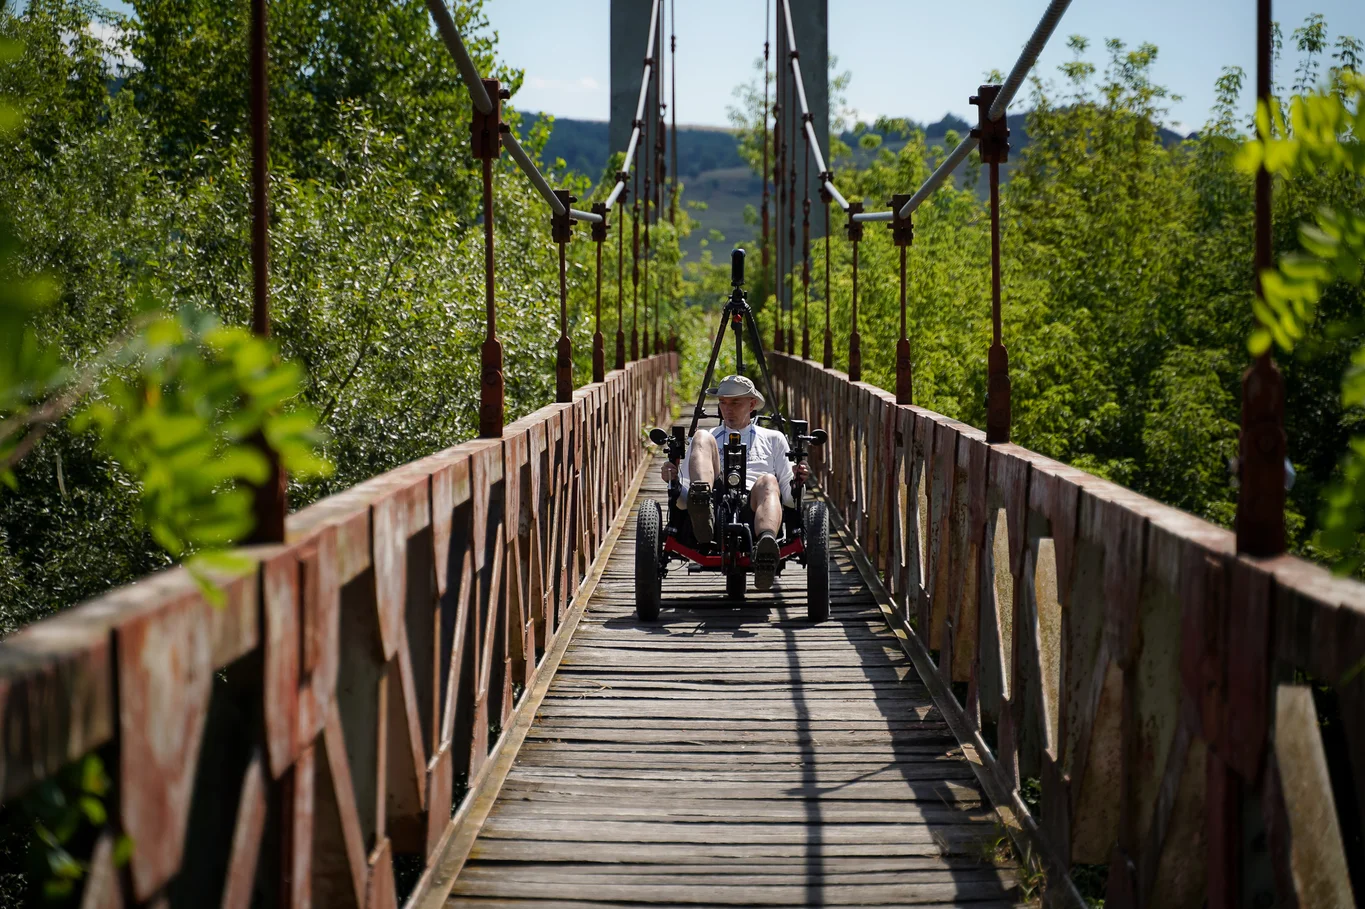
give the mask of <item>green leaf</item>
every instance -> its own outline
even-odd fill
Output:
[[[107,814],[103,803],[98,799],[92,796],[87,795],[81,797],[79,801],[80,808],[91,825],[96,826],[101,826],[107,821]]]

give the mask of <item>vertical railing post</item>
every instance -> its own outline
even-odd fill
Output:
[[[783,162],[785,152],[784,131],[784,117],[787,111],[784,95],[788,79],[785,74],[785,30],[782,26],[783,21],[781,0],[776,0],[776,10],[778,23],[776,52],[773,135],[773,180],[776,199],[776,222],[774,228],[774,263],[773,290],[776,307],[773,338],[774,350],[781,351],[785,346],[783,315],[785,281],[782,230],[787,207],[786,186]]]
[[[802,209],[803,215],[802,276],[803,298],[803,323],[801,357],[808,360],[810,355],[809,306],[810,261],[810,221],[811,201],[809,193],[809,174],[811,150],[808,131],[803,130],[804,161],[802,179],[804,187]],[[813,123],[813,115],[806,113],[803,118],[805,123]]]
[[[564,214],[551,214],[552,238],[558,247],[560,312],[559,317],[560,335],[557,344],[556,369],[556,403],[572,403],[574,389],[572,352],[572,345],[567,333],[567,299],[566,254],[567,246],[572,238],[572,226],[578,222],[571,217],[572,204],[578,199],[566,190],[555,190],[554,194],[563,206]]]
[[[640,212],[640,203],[638,194],[632,205],[632,220],[633,240],[632,251],[633,269],[632,274],[633,288],[632,311],[632,328],[630,346],[630,359],[634,361],[639,359],[639,327],[638,323],[640,268],[639,254],[640,246],[639,216]]]
[[[830,208],[832,197],[827,187],[833,182],[833,170],[822,172],[820,195],[824,207],[825,223],[824,243],[825,261],[825,325],[823,343],[822,364],[825,369],[833,368],[833,340],[830,321],[830,307],[831,267],[830,248],[832,223]]]
[[[1286,544],[1284,515],[1285,497],[1285,463],[1287,443],[1284,427],[1285,392],[1282,376],[1267,349],[1242,376],[1241,429],[1239,439],[1239,488],[1235,527],[1238,552],[1265,557],[1283,554]],[[1257,296],[1261,295],[1261,273],[1273,266],[1271,177],[1263,162],[1255,177],[1255,213],[1254,246]],[[1272,105],[1272,29],[1270,0],[1257,0],[1257,102],[1263,105]]]
[[[617,330],[616,335],[614,368],[620,370],[625,368],[626,352],[623,313],[624,285],[624,207],[629,193],[628,176],[625,171],[617,172],[617,180],[624,185],[618,199],[618,275],[616,299],[617,305]]]
[[[649,317],[650,293],[649,268],[651,253],[650,230],[650,209],[654,194],[653,179],[656,162],[650,157],[657,152],[651,148],[651,131],[657,123],[654,107],[658,99],[653,83],[657,72],[657,56],[655,47],[651,47],[649,56],[644,62],[651,67],[650,85],[645,108],[644,128],[642,132],[640,158],[643,183],[643,237],[644,251],[642,261],[642,281],[644,285],[644,327],[639,348],[647,358],[649,354]]]
[[[796,172],[794,150],[796,130],[800,129],[799,104],[796,98],[794,77],[788,79],[788,90],[790,97],[790,113],[785,124],[787,133],[784,137],[784,165],[788,171],[789,178],[787,235],[788,239],[787,255],[785,259],[790,283],[784,280],[787,291],[787,312],[786,354],[794,354],[795,344],[794,317],[794,301],[795,279],[794,269],[796,246]],[[799,50],[789,47],[787,67],[798,59]]]
[[[252,155],[252,226],[253,306],[252,329],[257,336],[266,337],[270,335],[269,286],[269,106],[267,1],[253,0],[251,10],[250,91]],[[280,543],[284,541],[284,526],[287,509],[286,477],[276,453],[260,433],[256,442],[269,462],[270,472],[265,481],[254,489],[254,528],[249,540],[254,543]]]
[[[763,161],[761,175],[763,184],[761,214],[762,234],[762,246],[761,250],[763,279],[766,283],[769,279],[770,255],[770,222],[769,218],[770,192],[768,116],[770,112],[769,105],[769,15],[770,5],[765,1],[765,39],[763,47],[764,73],[764,99],[762,113],[762,127],[761,132]]]
[[[911,194],[894,194],[889,204],[894,214],[890,225],[894,244],[898,247],[899,265],[900,337],[897,344],[896,365],[896,396],[898,404],[907,405],[913,403],[913,378],[911,349],[907,327],[907,252],[913,241],[913,216],[901,217],[900,212],[910,199]]]
[[[848,354],[848,373],[850,381],[856,382],[861,381],[861,341],[858,325],[858,290],[859,244],[863,236],[864,227],[862,223],[855,220],[855,215],[863,213],[863,204],[859,202],[850,202],[847,211],[848,217],[847,234],[852,246],[852,274],[851,325]]]
[[[1000,164],[1007,162],[1010,147],[1007,119],[1003,112],[997,120],[990,120],[989,111],[1001,89],[1001,85],[980,85],[977,94],[970,98],[970,103],[978,106],[979,122],[971,134],[978,139],[981,160],[989,166],[991,238],[992,340],[988,355],[987,412],[987,442],[993,444],[1009,442],[1011,433],[1011,384],[1009,376],[1008,355],[1002,336],[1001,293],[1001,261],[999,171]]]
[[[679,189],[677,154],[676,79],[676,0],[670,0],[670,67],[671,79],[670,84],[671,96],[670,115],[672,120],[671,139],[671,160],[672,188],[670,195],[669,219],[671,224],[676,223],[676,206]]]
[[[607,239],[609,230],[608,212],[604,202],[593,203],[591,210],[600,217],[602,221],[592,224],[591,235],[595,248],[596,277],[595,313],[592,355],[592,382],[597,383],[605,380],[605,341],[601,326],[602,280],[602,267],[603,243]]]
[[[661,224],[663,219],[663,194],[666,188],[667,171],[666,162],[666,122],[662,112],[663,104],[660,99],[656,148],[656,196],[655,217]],[[654,307],[654,331],[652,353],[656,355],[662,351],[660,332],[660,312],[663,304],[664,278],[662,266],[656,262],[655,272],[656,288]],[[660,31],[660,56],[662,59],[662,25]],[[660,76],[659,86],[660,98],[662,97],[662,76]]]
[[[481,80],[492,104],[489,113],[482,113],[475,106],[471,127],[473,153],[481,162],[483,202],[486,296],[486,335],[481,351],[480,436],[487,438],[501,438],[503,429],[505,410],[505,395],[502,346],[496,335],[494,240],[493,163],[501,154],[501,102],[505,97],[497,80]]]

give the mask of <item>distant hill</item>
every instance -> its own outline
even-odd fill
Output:
[[[608,157],[608,123],[604,121],[591,121],[557,118],[544,153],[547,158],[563,158],[569,168],[596,178],[600,177]],[[707,171],[743,166],[744,162],[738,154],[736,138],[729,129],[679,126],[678,131],[678,164],[683,179],[693,178]]]
[[[686,186],[686,201],[704,204],[705,209],[693,209],[692,215],[702,226],[683,247],[688,254],[698,256],[702,240],[711,238],[713,247],[749,237],[754,229],[744,222],[745,205],[759,206],[762,190],[761,182],[739,155],[737,137],[729,128],[678,126],[678,166]],[[557,118],[545,150],[546,159],[563,158],[567,166],[596,180],[602,178],[608,155],[608,122]],[[900,132],[901,123],[883,119],[872,125],[858,124],[862,129],[846,131],[839,138],[852,149],[854,165],[863,166],[882,150],[898,152],[907,141]],[[930,145],[942,145],[950,129],[965,137],[972,124],[949,113],[932,125],[903,120],[905,129],[922,129]],[[1008,115],[1012,147],[1011,162],[1002,167],[1002,180],[1006,182],[1019,153],[1029,142],[1025,128],[1027,112]],[[1176,144],[1186,137],[1163,127],[1160,132],[1166,144]],[[861,136],[878,135],[878,148],[868,150],[860,145]],[[987,191],[984,169],[976,189],[983,198]],[[717,232],[725,239],[715,242],[711,232]]]

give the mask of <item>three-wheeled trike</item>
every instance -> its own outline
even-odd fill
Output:
[[[676,472],[668,487],[668,501],[663,505],[652,499],[642,499],[637,513],[635,583],[637,616],[644,621],[658,620],[663,580],[674,563],[684,563],[688,572],[718,572],[725,577],[727,598],[743,603],[755,553],[755,536],[749,504],[748,453],[740,432],[725,433],[720,449],[722,470],[710,493],[714,533],[704,545],[696,538]],[[744,375],[746,338],[766,391],[764,411],[753,418],[778,429],[788,437],[787,457],[795,464],[803,463],[811,447],[827,443],[825,430],[809,430],[809,422],[786,418],[774,393],[757,325],[744,292],[744,250],[737,249],[732,252],[732,291],[728,298],[689,428],[673,425],[671,434],[658,427],[649,431],[650,440],[663,448],[669,461],[677,466],[687,455],[688,443],[702,418],[721,416],[705,409],[706,398],[718,392],[710,387],[727,328],[733,331],[737,373]],[[830,610],[828,541],[829,529],[826,502],[804,498],[804,483],[792,480],[793,507],[783,507],[775,573],[780,575],[786,563],[793,561],[806,567],[807,615],[812,622],[827,620]]]

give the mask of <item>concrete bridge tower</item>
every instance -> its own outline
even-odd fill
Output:
[[[612,0],[610,16],[610,146],[612,153],[624,150],[629,140],[639,89],[643,59],[648,35],[651,5],[650,0]],[[829,117],[828,104],[828,0],[786,0],[790,5],[793,25],[809,107],[826,158]],[[812,167],[810,183],[812,237],[823,236],[823,215],[820,210],[818,178]],[[774,0],[762,0],[772,7],[771,57],[773,69],[782,62],[776,59],[777,20]],[[763,34],[746,35],[746,48],[751,47],[750,59],[761,55]],[[803,149],[799,139],[793,149],[800,181]],[[701,54],[707,52],[705,47],[680,46],[678,54]],[[679,4],[678,18],[697,15],[687,4]],[[664,52],[668,51],[668,20],[666,16],[662,26]],[[797,110],[794,96],[788,105],[786,109]],[[756,208],[760,199],[754,198]]]

